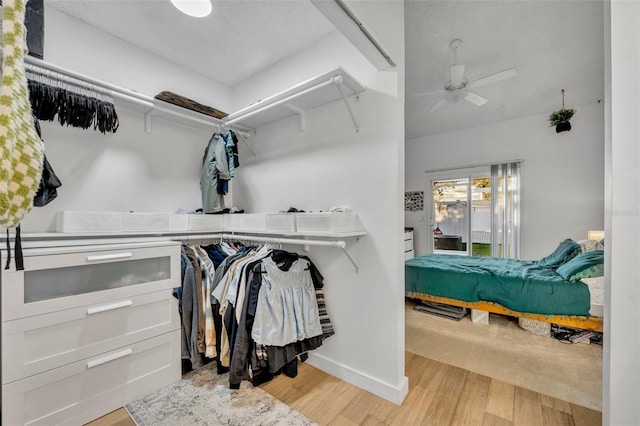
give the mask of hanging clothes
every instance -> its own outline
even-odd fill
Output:
[[[227,155],[227,160],[229,167],[229,174],[231,178],[235,177],[235,170],[238,166],[239,168],[238,150],[237,146],[238,140],[233,130],[229,130],[225,133],[221,134],[221,138],[225,141],[225,147]]]
[[[196,246],[181,246],[181,286],[173,289],[173,294],[179,301],[179,309],[182,325],[182,358],[189,361],[192,368],[197,368],[203,365],[206,360],[216,358],[219,345],[216,341],[216,325],[212,309],[210,289],[215,276],[216,269],[205,248]]]
[[[303,259],[299,259],[286,271],[281,270],[272,258],[266,258],[262,263],[265,272],[257,303],[254,324],[252,330],[252,337],[257,344],[276,346],[283,346],[294,342],[321,335],[322,330],[319,318],[318,308],[315,298],[315,292],[309,272],[309,263]]]
[[[231,177],[230,174],[225,142],[223,138],[218,133],[214,133],[209,142],[204,155],[200,182],[203,213],[222,213],[225,209],[224,195],[228,190],[228,181]]]
[[[195,247],[195,253],[200,263],[200,267],[202,276],[202,296],[201,303],[203,307],[204,319],[205,322],[204,327],[205,337],[204,335],[205,349],[204,355],[208,358],[215,358],[217,354],[215,339],[215,325],[213,321],[213,317],[212,306],[210,302],[211,294],[211,285],[215,272],[215,268],[212,261],[209,259],[208,255],[204,249],[200,247]]]
[[[44,156],[43,163],[43,169],[39,187],[34,197],[33,203],[35,207],[41,207],[47,205],[57,197],[57,190],[62,184],[47,159],[45,154]],[[41,131],[38,119],[34,116],[34,123],[38,135],[42,140]]]
[[[287,344],[283,346],[267,346],[258,344],[251,338],[258,301],[262,286],[264,282],[263,277],[266,272],[262,265],[267,259],[252,263],[248,267],[246,294],[237,333],[235,337],[229,372],[230,388],[238,389],[242,380],[251,380],[256,385],[270,380],[281,371],[291,377],[297,375],[297,365],[298,359],[305,359],[307,352],[321,346],[324,339],[334,334],[333,328],[327,313],[322,290],[323,282],[323,277],[313,263],[308,257],[281,250],[273,250],[270,257],[280,270],[287,271],[301,259],[309,263],[305,271],[309,275],[315,289],[315,301],[317,305],[322,334]]]
[[[281,372],[291,377],[297,376],[297,362],[306,358],[308,352],[321,346],[324,340],[335,333],[327,313],[322,290],[323,277],[308,257],[281,250],[275,250],[267,245],[259,247],[246,247],[238,243],[223,243],[197,247],[182,246],[181,259],[182,286],[173,290],[178,299],[183,331],[183,343],[182,358],[191,361],[192,368],[198,368],[209,359],[216,359],[218,375],[229,371],[230,387],[236,389],[243,380],[251,380],[255,386],[269,380]],[[216,266],[213,260],[223,259]]]

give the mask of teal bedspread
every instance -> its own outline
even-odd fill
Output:
[[[554,269],[541,266],[536,261],[525,261],[513,259],[476,257],[439,254],[428,254],[405,261],[405,291],[452,298],[469,302],[488,301],[498,303],[507,308],[521,312],[545,314],[588,315],[590,307],[590,295],[587,285],[581,282],[572,283],[563,279]]]

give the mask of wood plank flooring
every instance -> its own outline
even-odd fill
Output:
[[[409,392],[403,404],[399,406],[327,374],[306,363],[300,364],[297,378],[292,379],[283,375],[259,387],[321,425],[402,425],[519,426],[592,426],[601,425],[602,413],[510,384],[476,373],[407,352],[405,357],[406,373],[409,379]],[[92,426],[136,426],[123,408],[88,424]]]
[[[576,426],[601,425],[601,413],[599,412],[475,373],[410,353],[406,353],[406,373],[409,379],[409,392],[402,405],[398,406],[360,389],[352,390],[353,386],[345,382],[339,381],[307,364],[301,364],[297,379],[292,379],[282,376],[260,387],[321,425],[455,425],[470,426],[477,425]],[[329,392],[333,397],[321,398],[322,402],[310,402],[323,392]],[[305,390],[309,385],[299,385],[300,382],[312,382],[318,393]],[[309,404],[318,404],[323,410],[308,410]]]

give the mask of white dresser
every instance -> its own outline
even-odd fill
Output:
[[[2,425],[80,425],[99,417],[155,390],[181,379],[180,341],[180,322],[177,301],[172,295],[172,288],[180,286],[180,247],[178,243],[166,241],[32,248],[24,249],[24,271],[16,271],[12,261],[11,269],[2,271]]]
[[[405,229],[404,234],[404,259],[407,260],[412,258],[415,257],[414,245],[413,234],[413,230],[411,230]]]

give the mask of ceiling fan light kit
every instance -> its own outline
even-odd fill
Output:
[[[450,67],[449,74],[449,78],[444,85],[444,95],[429,111],[430,114],[441,107],[446,103],[457,103],[463,101],[468,102],[477,106],[481,106],[487,103],[488,99],[469,90],[470,89],[496,83],[509,78],[515,77],[518,73],[517,68],[511,68],[470,81],[465,75],[466,65],[458,63],[458,53],[462,45],[461,39],[455,39],[450,42],[449,47],[453,54],[453,63]],[[434,92],[424,92],[413,96],[420,96]]]
[[[564,89],[561,90],[562,96],[562,108],[554,111],[550,114],[549,119],[550,125],[551,127],[555,126],[556,133],[558,133],[571,130],[571,125],[569,121],[573,116],[576,112],[576,110],[572,108],[565,108],[564,99]]]

